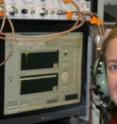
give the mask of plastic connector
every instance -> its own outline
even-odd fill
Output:
[[[4,2],[4,0],[0,0],[0,4],[3,4]]]
[[[99,18],[95,16],[94,16],[89,20],[90,24],[100,26],[98,25],[103,25],[103,21]]]
[[[66,15],[67,20],[72,20],[73,18],[73,12],[67,12]]]
[[[67,4],[72,3],[74,1],[72,0],[64,0],[64,3]]]
[[[5,15],[4,11],[0,11],[0,17],[3,17]]]

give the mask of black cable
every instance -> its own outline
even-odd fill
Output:
[[[93,99],[90,99],[96,107],[100,112],[100,115],[101,113],[103,117],[102,120],[103,119],[104,123],[105,124],[109,124],[109,115],[108,108],[106,107],[102,104],[97,105]],[[100,119],[100,123],[101,123],[102,119],[101,121]]]
[[[96,108],[100,110],[100,111],[103,115],[104,119],[103,117],[104,121],[104,124],[108,124],[109,120],[109,115],[107,109],[107,108],[102,105],[97,105]]]

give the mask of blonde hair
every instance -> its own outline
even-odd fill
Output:
[[[105,55],[108,48],[108,46],[111,41],[112,40],[116,38],[117,38],[117,24],[116,26],[112,28],[112,30],[109,34],[105,40],[102,45],[102,54],[105,60]]]

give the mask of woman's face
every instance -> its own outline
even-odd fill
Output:
[[[109,89],[110,95],[113,102],[117,105],[117,38],[113,39],[112,39],[108,45],[106,52],[105,56],[106,54],[106,58],[107,72],[107,77]]]

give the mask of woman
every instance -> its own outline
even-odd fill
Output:
[[[102,48],[102,52],[103,54],[106,67],[107,76],[108,86],[110,97],[114,104],[114,106],[111,112],[111,116],[110,123],[108,124],[117,124],[117,26],[115,26],[112,30],[109,35],[103,43]]]

